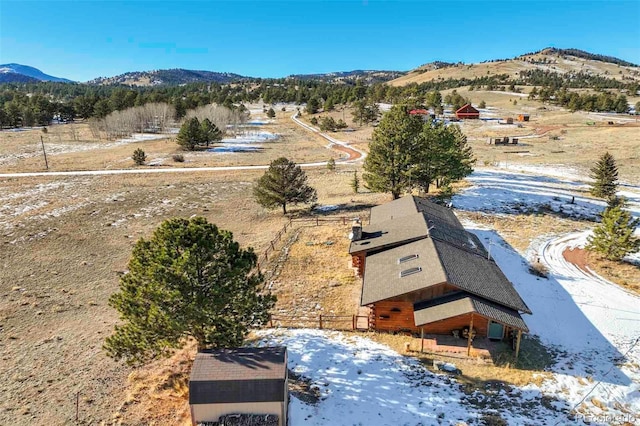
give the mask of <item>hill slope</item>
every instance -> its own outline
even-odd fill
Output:
[[[407,72],[399,71],[371,70],[355,70],[351,71],[310,74],[302,74],[292,75],[287,78],[291,78],[305,80],[317,80],[335,83],[355,83],[356,80],[361,79],[370,84],[386,82],[404,76]]]
[[[233,81],[242,79],[247,77],[232,73],[226,73],[197,70],[175,69],[168,69],[166,70],[158,70],[137,72],[129,72],[119,75],[111,77],[100,77],[88,82],[88,84],[107,85],[122,84],[136,86],[175,85],[199,82],[205,82],[228,83]]]
[[[44,73],[38,69],[33,67],[14,63],[8,64],[0,64],[0,82],[29,82],[42,81],[65,82],[73,82],[70,80],[52,76]]]
[[[629,62],[603,55],[598,55],[575,49],[562,49],[548,48],[537,52],[529,53],[510,59],[489,61],[474,64],[435,62],[424,65],[410,72],[406,75],[390,82],[393,86],[402,86],[412,83],[421,83],[438,80],[469,78],[470,79],[499,74],[506,74],[510,76],[517,77],[520,72],[535,69],[563,74],[572,74],[581,73],[589,75],[597,75],[621,81],[640,81],[640,67]]]

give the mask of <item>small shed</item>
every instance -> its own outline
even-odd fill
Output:
[[[470,104],[465,104],[465,105],[458,109],[455,113],[457,118],[462,119],[479,119],[479,115],[480,115],[479,111]]]
[[[208,350],[197,354],[192,368],[189,385],[189,402],[193,426],[225,423],[224,419],[243,417],[251,420],[252,424],[268,426],[287,426],[288,387],[287,351],[285,347],[266,347],[264,348],[241,348]]]
[[[517,116],[517,120],[520,122],[528,122],[530,118],[529,114],[520,114]]]

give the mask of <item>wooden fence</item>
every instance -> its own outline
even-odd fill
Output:
[[[341,223],[345,225],[349,224],[355,218],[351,217],[342,216],[340,217],[326,217],[304,218],[290,218],[276,234],[263,253],[259,255],[256,267],[258,269],[266,265],[272,252],[276,251],[276,246],[293,226],[294,223],[298,223],[302,226],[319,226],[334,223]]]
[[[320,314],[317,316],[271,315],[268,325],[270,327],[299,328],[312,328],[336,330],[342,330],[365,331],[370,329],[370,321],[369,316],[357,315],[326,315]]]

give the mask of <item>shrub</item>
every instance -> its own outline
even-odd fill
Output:
[[[145,162],[147,158],[145,152],[141,149],[139,148],[134,151],[132,158],[133,160],[136,165],[143,165]]]
[[[327,161],[327,169],[331,171],[334,171],[336,167],[335,159],[331,158]]]
[[[547,267],[539,261],[535,261],[529,265],[529,272],[534,275],[541,277],[546,278],[548,277],[549,271]]]
[[[172,157],[172,158],[174,162],[178,162],[183,163],[185,160],[184,156],[181,154],[174,154]]]

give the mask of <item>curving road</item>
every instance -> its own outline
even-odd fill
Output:
[[[584,231],[570,233],[548,241],[540,248],[539,253],[542,262],[548,266],[552,275],[567,292],[582,312],[601,333],[611,341],[614,345],[621,341],[628,341],[640,337],[640,297],[609,281],[588,269],[584,270],[567,260],[564,255],[565,250],[585,246],[591,231]]]
[[[111,175],[134,174],[173,173],[205,172],[267,169],[269,165],[247,165],[245,166],[196,167],[192,168],[186,167],[164,168],[133,169],[96,170],[76,171],[42,172],[0,173],[0,178],[38,177],[43,176],[90,176]],[[342,159],[335,162],[338,164],[352,164],[365,158],[367,153],[356,148],[352,147],[346,142],[334,138],[301,121],[297,117],[296,113],[290,118],[298,125],[307,130],[315,133],[332,143],[327,148],[331,148],[334,144],[341,147],[341,151],[345,152],[350,156],[346,159]],[[304,168],[319,167],[326,167],[326,161],[321,162],[303,163],[298,165]]]

